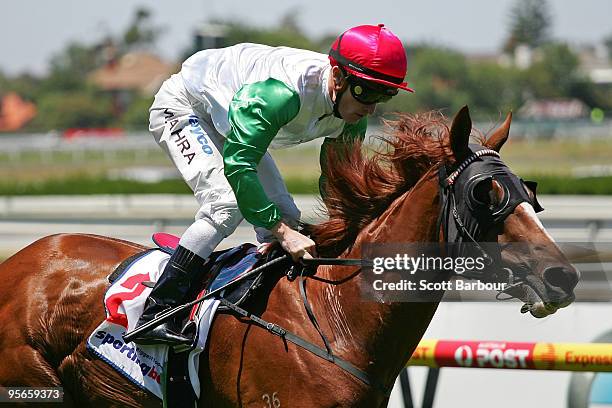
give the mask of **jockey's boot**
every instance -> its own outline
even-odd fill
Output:
[[[204,260],[194,253],[179,245],[174,253],[170,258],[164,270],[146,301],[144,311],[138,322],[137,327],[152,320],[164,312],[181,304],[184,300],[190,289],[192,279],[203,266]],[[165,344],[171,346],[190,345],[193,340],[181,334],[180,317],[176,319],[174,317],[139,335],[134,341],[141,345]]]

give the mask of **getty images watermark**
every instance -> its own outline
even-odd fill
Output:
[[[367,261],[362,270],[364,278],[361,287],[364,298],[368,300],[402,302],[455,301],[495,301],[497,296],[514,284],[513,275],[525,276],[536,272],[542,265],[539,255],[545,249],[541,244],[536,247],[526,243],[503,244],[503,248],[496,243],[465,243],[459,244],[417,243],[405,243],[403,244],[367,244],[363,246],[362,258]],[[604,296],[612,300],[612,293],[602,263],[598,261],[597,256],[601,251],[588,243],[577,244],[571,243],[566,251],[572,254],[579,245],[581,254],[590,253],[592,274],[595,278],[606,283]]]

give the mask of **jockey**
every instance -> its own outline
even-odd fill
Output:
[[[321,163],[325,161],[326,149],[334,143],[347,143],[364,138],[368,115],[374,112],[376,104],[388,101],[401,89],[413,92],[404,81],[407,67],[406,55],[401,41],[389,30],[381,25],[363,25],[349,29],[334,41],[328,56],[311,51],[244,43],[221,49],[211,49],[197,52],[183,63],[181,71],[166,80],[157,94],[150,110],[150,129],[156,141],[169,156],[194,194],[200,206],[193,223],[185,232],[148,299],[138,325],[148,322],[164,311],[181,303],[190,289],[190,278],[202,265],[219,243],[234,231],[243,218],[254,226],[259,243],[276,240],[296,260],[315,256],[315,242],[297,231],[300,213],[267,149],[292,146],[318,138],[326,137],[321,150]],[[134,341],[140,344],[188,344],[191,340],[182,335],[177,323],[171,320],[143,334]]]

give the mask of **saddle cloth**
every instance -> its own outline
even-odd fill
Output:
[[[133,343],[124,344],[122,335],[134,328],[144,308],[145,301],[152,289],[144,285],[145,282],[156,282],[163,271],[170,255],[164,251],[155,249],[144,253],[132,261],[114,281],[107,290],[104,299],[104,303],[107,317],[91,334],[87,343],[88,349],[101,359],[109,364],[135,384],[162,399],[167,366],[168,346],[160,345],[141,346]],[[190,317],[197,325],[195,344],[188,357],[188,365],[189,377],[196,397],[200,398],[200,387],[198,375],[198,355],[204,350],[210,326],[219,303],[217,299],[207,299],[192,310]]]

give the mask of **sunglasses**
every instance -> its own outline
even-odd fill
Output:
[[[398,94],[398,89],[382,86],[374,86],[365,81],[359,80],[354,77],[347,78],[350,91],[353,97],[359,102],[363,104],[368,105],[387,102],[394,96]]]

